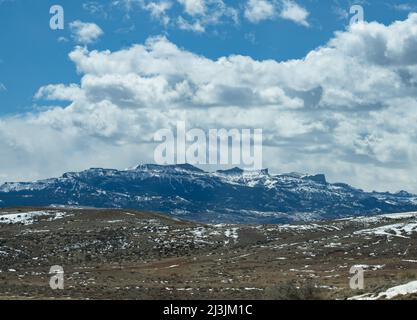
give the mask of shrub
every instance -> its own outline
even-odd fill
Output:
[[[309,281],[303,283],[299,283],[296,281],[290,281],[265,289],[265,298],[269,300],[320,300],[324,299],[323,293],[321,289],[313,282]]]

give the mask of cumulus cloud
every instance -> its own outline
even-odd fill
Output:
[[[274,4],[267,0],[249,0],[246,5],[245,8],[244,14],[247,19],[251,22],[255,23],[272,18],[276,15]]]
[[[186,13],[192,16],[200,15],[204,15],[206,12],[206,7],[205,0],[178,0],[179,3],[184,6],[184,9]]]
[[[79,98],[84,93],[77,84],[73,84],[67,85],[59,84],[57,85],[48,85],[40,88],[35,95],[35,99],[41,99],[67,101],[72,101]]]
[[[93,23],[87,23],[77,20],[70,23],[70,27],[72,35],[75,41],[81,44],[89,44],[95,42],[99,37],[103,35],[103,31],[102,30],[97,24]]]
[[[254,23],[258,23],[265,20],[280,18],[292,21],[303,26],[309,27],[308,19],[309,12],[304,8],[295,2],[291,0],[248,0],[245,6],[244,15],[250,22]]]
[[[415,124],[417,120],[417,14],[411,14],[406,20],[395,22],[387,26],[376,22],[355,24],[346,31],[336,33],[328,43],[310,52],[302,59],[285,61],[267,60],[259,61],[246,56],[234,55],[213,60],[178,47],[164,37],[154,37],[141,44],[117,51],[99,51],[77,46],[69,55],[81,76],[79,84],[53,84],[41,87],[36,95],[37,99],[69,101],[66,107],[56,107],[33,114],[0,120],[0,146],[4,151],[0,157],[0,168],[12,178],[48,176],[70,169],[93,166],[128,167],[139,161],[147,162],[152,155],[152,136],[160,128],[174,127],[178,120],[185,120],[189,128],[262,128],[264,132],[265,164],[276,172],[291,171],[326,172],[332,180],[344,181],[368,189],[407,189],[416,192],[417,130]],[[30,165],[21,163],[18,159],[30,159]]]
[[[282,4],[283,6],[282,10],[280,13],[280,17],[284,19],[290,20],[298,24],[305,26],[309,26],[307,19],[309,15],[309,12],[304,8],[299,5],[293,1],[289,0],[284,0]]]

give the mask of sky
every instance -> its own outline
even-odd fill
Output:
[[[263,164],[273,172],[325,173],[331,182],[345,182],[367,190],[390,191],[407,190],[417,193],[417,13],[417,5],[411,1],[279,0],[108,0],[101,1],[73,0],[62,1],[0,0],[0,182],[36,180],[92,167],[127,168],[139,163],[153,162],[153,134],[162,128],[173,127],[179,119],[186,120],[189,128],[262,128],[264,133]],[[64,29],[52,30],[50,7],[63,6]],[[365,21],[350,25],[352,5],[361,5]]]

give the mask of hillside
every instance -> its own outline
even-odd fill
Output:
[[[392,287],[408,284],[409,295],[398,296],[390,291],[390,298],[413,298],[414,282],[417,278],[417,213],[412,213],[353,218],[325,222],[294,225],[207,225],[172,219],[162,215],[131,210],[48,208],[9,208],[0,211],[0,299],[16,298],[29,299],[50,298],[93,299],[198,299],[285,299],[289,298],[344,299],[365,294],[369,297],[374,297]],[[365,291],[353,291],[349,289],[349,269],[356,264],[365,268]],[[63,266],[65,274],[65,291],[54,291],[49,288],[49,268],[54,265]]]

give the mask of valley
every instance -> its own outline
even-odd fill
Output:
[[[260,225],[204,224],[185,221],[154,213],[134,210],[102,209],[19,207],[0,210],[0,299],[13,299],[215,299],[239,300],[244,299],[314,299],[385,298],[380,293],[400,285],[411,284],[417,279],[417,212],[341,219],[329,221],[288,225]],[[63,266],[65,285],[64,290],[52,290],[49,286],[50,266]],[[364,290],[350,290],[351,266],[361,266],[364,270]],[[402,295],[390,294],[390,298],[412,299],[417,297],[414,286],[409,285],[410,291]]]

